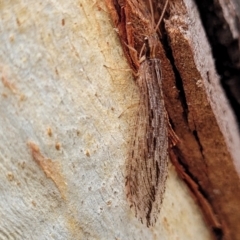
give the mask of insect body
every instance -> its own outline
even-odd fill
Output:
[[[140,92],[140,99],[139,110],[136,123],[136,132],[132,143],[133,147],[128,161],[126,182],[127,196],[129,199],[131,206],[135,211],[136,215],[142,222],[146,222],[147,226],[154,224],[160,211],[164,190],[165,192],[165,183],[167,175],[168,141],[167,125],[166,112],[164,104],[162,89],[162,82],[160,66],[160,60],[156,58],[151,58],[151,51],[149,57],[147,56],[140,64],[139,71],[139,75],[137,82]]]
[[[161,67],[160,60],[155,57],[155,49],[158,43],[158,37],[154,29],[152,36],[145,37],[145,45],[144,43],[145,52],[140,61],[137,83],[140,91],[140,99],[139,110],[136,122],[136,130],[132,144],[132,150],[129,157],[127,165],[126,188],[127,192],[127,196],[130,202],[131,206],[134,210],[137,217],[148,226],[155,223],[160,210],[165,189],[165,184],[167,176],[168,150],[168,122],[164,102],[162,87]]]
[[[168,149],[168,121],[163,98],[162,87],[161,65],[158,52],[160,43],[157,34],[157,30],[167,6],[168,0],[166,2],[160,18],[157,24],[154,22],[152,2],[149,0],[151,15],[148,11],[144,0],[106,0],[111,14],[118,30],[119,36],[126,56],[133,70],[137,71],[138,76],[136,81],[140,92],[140,99],[138,115],[136,119],[135,132],[130,147],[131,150],[127,161],[126,174],[126,194],[131,207],[134,211],[137,218],[148,226],[152,225],[155,223],[161,208],[167,175]],[[135,48],[140,52],[138,57]]]

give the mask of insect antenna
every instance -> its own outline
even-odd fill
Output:
[[[152,0],[149,0],[150,11],[151,15],[151,20],[152,28],[154,28],[155,21],[154,18],[153,5]]]
[[[159,27],[160,24],[162,20],[166,10],[169,0],[166,0],[165,3],[164,7],[162,11],[162,13],[159,19],[157,24],[156,25],[155,30],[154,28],[155,33]],[[152,9],[150,10],[153,11],[153,7],[151,3],[150,5],[152,6],[150,8]],[[153,16],[153,12],[152,11],[152,16]],[[151,0],[148,1],[153,2]]]

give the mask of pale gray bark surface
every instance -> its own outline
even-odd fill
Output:
[[[211,234],[203,219],[202,214],[185,185],[177,176],[174,168],[170,164],[165,197],[159,219],[155,227],[147,228],[137,221],[127,203],[124,188],[125,181],[124,177],[125,163],[129,148],[128,144],[134,130],[134,120],[138,98],[138,91],[127,64],[104,2],[92,1],[28,1],[3,1],[0,5],[0,27],[1,31],[0,60],[0,113],[0,213],[2,221],[0,223],[0,239],[7,239],[205,239],[211,239]]]

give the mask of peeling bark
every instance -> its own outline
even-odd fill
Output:
[[[217,69],[218,73],[216,72],[211,50],[206,37],[205,32],[202,28],[197,11],[197,8],[189,1],[185,1],[185,4],[179,2],[172,6],[170,14],[170,18],[166,21],[166,29],[171,50],[170,54],[176,75],[176,86],[179,90],[179,98],[182,104],[177,103],[173,109],[169,103],[168,110],[176,131],[182,142],[175,151],[181,165],[183,165],[187,174],[192,180],[186,182],[194,181],[198,186],[200,193],[193,191],[201,203],[201,198],[199,194],[207,200],[218,220],[215,225],[211,220],[210,221],[217,238],[230,239],[240,239],[239,232],[236,228],[240,220],[239,201],[240,196],[239,173],[239,158],[240,154],[239,149],[239,136],[238,127],[232,111],[221,85],[220,80],[227,77],[222,74],[224,70],[218,71],[219,67],[218,63],[222,59],[216,58]],[[231,19],[225,19],[232,34],[232,41],[238,41],[239,34],[236,25],[232,24]],[[222,29],[221,36],[215,39],[215,43],[210,42],[213,46],[213,54],[216,53],[215,45],[217,41],[223,41],[223,37],[228,38],[229,32]],[[224,63],[226,68],[228,60],[234,57],[229,44],[224,46],[228,50],[229,57]],[[207,9],[211,9],[212,13],[219,14],[219,9],[216,10],[209,2],[205,2]],[[236,9],[231,8],[231,16],[238,25],[237,14]],[[235,48],[235,68],[238,64],[238,58],[239,51]],[[218,3],[222,7],[223,15],[229,10],[226,5]],[[205,28],[214,22],[209,22],[205,22]],[[203,210],[208,216],[208,211],[203,206]],[[182,120],[178,119],[182,112]],[[217,55],[222,57],[219,51]],[[208,219],[212,219],[210,214]],[[230,7],[233,3],[229,2]],[[209,29],[205,29],[208,33]],[[236,76],[240,76],[235,72]]]
[[[187,182],[197,202],[204,210],[209,221],[204,222],[200,209],[182,180],[177,175],[174,167],[170,164],[165,196],[161,212],[155,227],[148,228],[139,223],[130,209],[124,192],[125,174],[125,163],[129,150],[129,140],[133,133],[133,123],[139,98],[139,93],[127,63],[107,8],[103,2],[75,1],[37,1],[33,2],[21,1],[2,1],[0,9],[1,42],[0,51],[0,166],[2,170],[0,174],[0,211],[4,220],[0,224],[0,239],[32,239],[127,239],[152,239],[212,239],[213,235],[208,228],[209,224],[225,239],[239,239],[239,233],[234,228],[239,222],[239,136],[233,114],[220,85],[219,77],[216,72],[211,50],[201,24],[197,9],[192,1],[172,1],[166,15],[161,39],[163,48],[159,53],[161,58],[165,100],[172,125],[181,141],[171,152],[179,171]],[[235,39],[239,38],[230,26]]]

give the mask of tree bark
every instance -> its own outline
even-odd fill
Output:
[[[219,77],[216,72],[211,50],[199,17],[196,5],[190,0],[170,2],[164,25],[163,47],[165,54],[161,60],[163,64],[162,72],[166,105],[172,125],[181,142],[169,152],[175,167],[170,163],[165,196],[159,218],[155,226],[148,228],[140,223],[135,217],[128,204],[125,194],[125,163],[130,149],[129,142],[134,133],[134,123],[139,97],[139,93],[128,64],[126,60],[106,4],[101,1],[20,1],[2,1],[0,11],[1,40],[0,51],[0,109],[1,113],[0,120],[0,178],[0,206],[2,218],[0,225],[0,239],[176,239],[214,239],[216,235],[211,228],[225,239],[239,239],[239,234],[234,228],[240,220],[239,207],[239,136],[234,116],[219,82]],[[177,171],[184,180],[179,178]],[[188,184],[190,191],[184,182]]]

